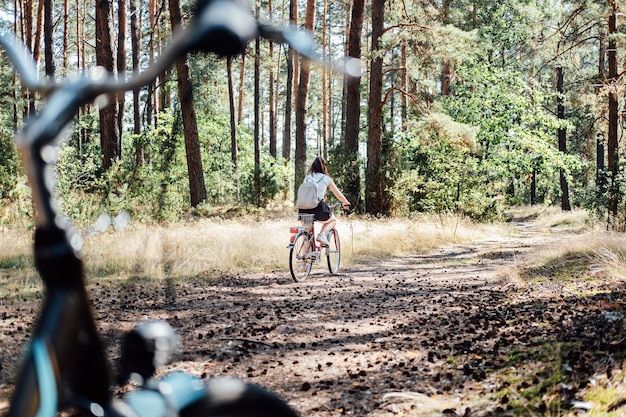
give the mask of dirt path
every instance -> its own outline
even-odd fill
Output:
[[[213,285],[193,282],[170,287],[168,282],[133,281],[115,290],[93,287],[98,319],[114,355],[119,332],[146,318],[166,318],[182,335],[182,346],[169,369],[185,369],[207,377],[226,374],[264,385],[280,394],[303,416],[329,417],[343,415],[365,416],[444,415],[505,415],[526,398],[523,391],[544,385],[546,395],[551,394],[548,358],[533,357],[534,346],[575,341],[579,344],[559,350],[559,361],[568,354],[571,380],[556,390],[560,402],[568,404],[577,397],[592,374],[610,368],[605,355],[614,339],[601,343],[598,334],[614,331],[618,338],[623,331],[605,315],[607,299],[617,304],[624,287],[618,286],[604,295],[582,299],[560,286],[556,297],[554,285],[548,282],[529,290],[513,282],[527,255],[566,239],[568,235],[540,233],[529,224],[518,224],[518,236],[466,245],[449,247],[424,255],[406,257],[342,270],[342,274],[332,277],[319,267],[305,283],[293,283],[287,270],[246,276],[225,277]],[[526,406],[536,411],[547,408],[549,399]],[[503,369],[517,374],[516,382],[503,379]],[[9,306],[3,306],[0,313],[14,318]],[[10,334],[4,321],[3,343]],[[593,291],[594,283],[585,283],[585,291]],[[624,311],[621,301],[614,309]],[[3,362],[10,355],[2,353]]]

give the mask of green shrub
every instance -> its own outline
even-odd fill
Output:
[[[453,212],[476,219],[494,218],[498,216],[501,208],[497,198],[492,195],[484,178],[486,177],[485,166],[481,162],[479,148],[475,142],[476,130],[468,126],[455,122],[446,115],[434,113],[426,117],[404,136],[400,141],[401,157],[404,167],[392,190],[397,209],[402,212],[424,212],[428,213]]]

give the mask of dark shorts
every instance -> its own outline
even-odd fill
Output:
[[[299,213],[308,214],[314,214],[314,219],[318,221],[325,221],[329,220],[331,215],[331,210],[323,199],[315,208],[311,209],[299,209]]]

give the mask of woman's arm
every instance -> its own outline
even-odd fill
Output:
[[[340,190],[338,188],[334,182],[335,181],[331,180],[329,187],[335,196],[339,201],[341,201],[343,209],[344,208],[350,207],[350,203]]]

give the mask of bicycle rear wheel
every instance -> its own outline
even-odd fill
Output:
[[[305,233],[299,233],[296,237],[290,250],[290,255],[289,262],[291,274],[294,281],[299,282],[305,281],[311,272],[312,262],[310,258],[307,254],[311,251],[311,244],[310,242],[312,237]]]
[[[339,236],[336,229],[334,227],[328,235],[329,245],[326,249],[327,262],[329,271],[332,274],[336,274],[339,269],[341,257],[341,249]]]

